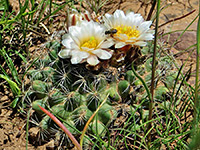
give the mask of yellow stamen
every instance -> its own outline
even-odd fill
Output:
[[[81,45],[81,47],[94,48],[96,48],[98,45],[98,43],[94,36],[91,36],[93,37],[89,37],[91,38],[85,42]]]
[[[122,26],[118,26],[114,28],[118,31],[117,32],[115,35],[117,36],[121,34],[125,34],[129,37],[127,38],[137,37],[135,38],[139,37],[140,33],[135,27],[136,26],[130,27],[132,26],[128,26],[120,25]]]

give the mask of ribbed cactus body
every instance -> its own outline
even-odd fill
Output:
[[[112,83],[107,91],[107,93],[111,101],[112,103],[112,101],[117,102],[121,100],[121,98],[118,92],[117,88],[117,84],[116,83]]]
[[[74,110],[71,115],[72,119],[75,123],[76,128],[81,131],[82,131],[86,123],[92,115],[94,113],[90,110],[89,110],[87,106],[83,105],[79,107]]]
[[[31,70],[29,70],[27,75],[29,75],[32,80],[41,80],[43,77],[42,73],[40,71],[33,69]]]
[[[54,73],[55,73],[54,69],[51,67],[47,67],[43,68],[43,70],[41,71],[43,78],[43,80],[47,81],[52,82]]]
[[[77,134],[77,131],[73,128],[75,128],[75,124],[73,120],[70,118],[69,118],[64,121],[66,122],[63,122],[63,125],[73,134]]]
[[[111,121],[115,119],[116,119],[117,113],[116,109],[110,105],[106,103],[107,104],[104,104],[100,109],[98,113],[99,119],[99,120],[106,125],[107,124]]]
[[[94,82],[95,86],[95,89],[99,92],[105,92],[106,88],[107,90],[108,83],[109,82],[107,82],[105,77],[97,76],[97,81]]]
[[[126,80],[121,80],[118,84],[118,89],[119,93],[122,98],[126,98],[129,94],[130,90],[130,85],[128,81]]]
[[[134,82],[136,78],[132,70],[128,70],[125,75],[125,79],[131,84],[133,84],[133,82]]]
[[[50,106],[53,106],[62,102],[66,99],[66,95],[62,94],[64,93],[62,92],[58,89],[52,89],[51,91],[50,89],[49,95],[48,93],[49,97],[48,101]]]
[[[38,80],[34,80],[32,86],[33,90],[35,91],[37,98],[40,98],[38,99],[43,98],[48,94],[46,94],[48,90],[49,84],[45,82]]]
[[[90,130],[91,130],[93,134],[98,135],[105,136],[106,131],[105,126],[102,122],[98,120],[94,120],[91,124],[90,126]]]
[[[69,118],[70,114],[71,113],[66,110],[65,109],[64,105],[62,104],[58,104],[60,105],[56,105],[52,107],[53,114],[54,114],[65,120],[65,119]]]
[[[107,136],[107,132],[109,128],[114,126],[118,127],[115,122],[120,120],[120,115],[127,119],[131,116],[133,112],[135,113],[133,118],[139,120],[142,115],[139,114],[142,109],[148,109],[149,105],[149,100],[143,84],[135,75],[131,69],[130,65],[124,64],[126,61],[122,61],[119,66],[116,60],[115,62],[115,67],[102,68],[95,70],[93,70],[84,63],[75,65],[71,64],[70,59],[62,59],[58,57],[58,53],[61,48],[60,42],[50,42],[47,46],[49,50],[47,55],[35,63],[34,69],[28,71],[28,76],[31,85],[27,92],[26,90],[28,101],[33,109],[39,117],[39,124],[41,131],[46,130],[48,131],[59,128],[54,124],[52,124],[52,120],[42,112],[38,106],[39,105],[47,109],[60,119],[72,134],[79,136],[80,132],[75,131],[77,130],[82,131],[88,120],[103,102],[104,103],[97,113],[96,115],[89,125],[88,132],[95,135],[97,134],[103,137]],[[162,101],[169,91],[169,88],[171,88],[176,77],[175,73],[166,72],[166,76],[161,70],[156,73],[156,83],[160,80],[162,80],[162,84],[156,86],[155,95],[155,100]],[[150,86],[151,76],[151,68],[152,59],[149,58],[141,63],[134,62],[140,65],[135,65],[134,67],[136,71],[144,80],[147,86]],[[161,64],[158,62],[158,68],[171,62],[165,58]],[[147,49],[145,51],[145,55],[148,54]],[[91,143],[87,139],[85,143]],[[134,130],[138,127],[134,126]],[[127,55],[126,59],[130,57]]]
[[[45,113],[40,109],[38,105],[43,106],[41,107],[46,108],[46,106],[47,102],[46,104],[48,97],[45,97],[45,98],[38,100],[33,101],[32,103],[32,107],[37,113],[41,115]]]
[[[87,96],[87,106],[91,111],[95,111],[101,103],[102,101],[100,98],[100,97],[97,93],[93,94],[94,93],[90,94]]]
[[[64,104],[65,110],[69,111],[70,112],[71,112],[80,106],[84,104],[86,100],[85,96],[79,93],[80,92],[73,91],[69,93],[66,97],[65,103]]]

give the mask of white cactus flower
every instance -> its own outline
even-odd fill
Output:
[[[104,23],[108,30],[112,29],[116,29],[118,31],[114,34],[112,34],[112,36],[115,40],[116,44],[115,43],[115,48],[121,48],[124,46],[129,44],[133,46],[144,46],[148,43],[145,41],[152,40],[153,40],[154,37],[153,32],[150,28],[152,21],[144,21],[143,17],[139,14],[135,14],[134,12],[129,12],[125,14],[122,10],[116,10],[113,15],[107,14],[105,14],[104,19]]]
[[[112,51],[108,50],[108,48],[112,46],[114,43],[112,39],[107,37],[105,34],[105,27],[101,25],[96,22],[90,21],[91,22],[83,21],[78,25],[69,27],[69,33],[67,34],[66,35],[62,41],[62,44],[67,48],[62,50],[61,50],[58,55],[63,59],[72,57],[71,58],[71,63],[74,64],[82,63],[86,61],[89,65],[93,66],[97,65],[100,61],[99,59],[106,60],[110,59],[112,55]]]

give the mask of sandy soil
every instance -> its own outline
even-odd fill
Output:
[[[0,146],[0,150],[25,150],[26,148],[25,131],[26,119],[15,112],[13,112],[9,105],[12,99],[12,95],[6,90],[0,89]],[[184,30],[191,22],[196,16],[198,12],[198,0],[169,0],[163,2],[162,5],[163,10],[160,17],[160,25],[171,20],[181,17],[183,18],[174,22],[167,24],[160,29],[161,32],[166,32],[178,30]],[[125,11],[130,9],[136,12],[140,13],[146,18],[151,7],[150,0],[114,0],[108,3],[102,10],[103,11],[110,10],[107,12],[112,13],[117,9],[121,9]],[[195,32],[197,24],[196,21],[189,28],[191,31],[186,32],[174,47],[170,47],[173,43],[177,39],[181,32],[176,32],[171,34],[170,37],[166,37],[161,38],[161,41],[166,42],[168,38],[169,48],[175,53],[185,49],[191,45],[195,44],[196,34]],[[177,61],[181,63],[185,61],[186,57],[191,51],[193,49],[189,49],[188,52],[177,56]],[[37,148],[30,144],[28,144],[28,150],[36,149],[40,150],[47,149],[45,145]],[[194,64],[194,60],[196,56],[194,52],[188,62],[188,67]],[[16,0],[10,0],[12,7],[17,10]],[[196,11],[187,17],[182,17],[185,15],[196,9]],[[192,72],[195,72],[195,66],[192,67]],[[194,83],[193,79],[189,82]],[[168,5],[168,7],[165,6]]]

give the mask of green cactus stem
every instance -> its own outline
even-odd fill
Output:
[[[106,90],[108,83],[109,82],[107,82],[105,77],[101,75],[97,75],[96,78],[98,79],[95,79],[94,84],[95,89],[99,92],[104,92],[104,90]]]
[[[44,116],[42,120],[40,121],[39,126],[41,129],[41,133],[43,131],[47,131],[50,127],[51,120],[49,116],[45,115],[47,116]],[[40,110],[42,111],[41,108]],[[38,107],[39,109],[39,106]],[[44,112],[43,111],[43,113],[44,113]]]
[[[41,72],[37,70],[33,69],[28,71],[28,77],[29,75],[31,79],[34,80],[39,80],[43,79],[43,76]]]
[[[34,80],[32,84],[32,87],[33,89],[36,93],[36,95],[38,99],[43,98],[47,95],[47,92],[49,88],[50,84],[48,84],[45,82],[38,80]]]
[[[115,109],[110,105],[106,103],[99,109],[98,113],[99,119],[99,120],[106,125],[107,124],[113,120],[116,119],[117,115],[117,113],[116,109]]]
[[[45,97],[45,98],[38,100],[34,100],[36,101],[32,102],[32,107],[37,113],[41,115],[44,114],[42,110],[40,109],[38,105],[42,106],[42,107],[46,108],[46,104],[48,97]]]
[[[52,106],[53,106],[62,102],[66,99],[66,95],[65,95],[58,89],[52,89],[49,93],[49,97],[48,101],[51,107]]]
[[[131,84],[133,84],[133,82],[134,82],[136,78],[132,70],[128,70],[125,75],[125,79]]]
[[[70,114],[70,112],[68,112],[68,111],[64,109],[64,105],[62,104],[58,104],[60,105],[56,105],[52,107],[52,112],[61,118],[65,120],[65,119],[69,118]]]
[[[53,81],[53,75],[55,72],[53,68],[49,67],[45,67],[41,72],[45,81],[47,81],[50,80],[48,81]],[[49,80],[47,80],[47,79],[48,79]]]
[[[42,111],[48,115],[62,130],[66,133],[71,140],[78,150],[82,150],[82,148],[75,138],[74,137],[64,125],[53,115],[44,108],[38,105]]]
[[[94,120],[90,125],[90,129],[88,130],[90,130],[96,135],[106,136],[105,135],[106,131],[105,133],[106,129],[105,131],[105,126],[101,121],[97,120],[96,121]]]
[[[64,103],[65,110],[70,111],[70,112],[74,110],[78,107],[82,105],[86,100],[85,96],[76,91],[73,91],[71,92],[67,95],[65,105]]]
[[[74,122],[74,121],[69,118],[67,119],[63,122],[63,124],[70,132],[71,133],[74,135],[77,134],[77,131],[74,129],[75,128],[75,123]],[[73,127],[74,127],[73,129],[72,127]]]
[[[75,125],[78,130],[82,131],[85,125],[89,119],[92,115],[93,114],[92,111],[87,108],[88,107],[83,105],[79,107],[72,112],[72,116],[71,116],[73,121],[75,122]]]
[[[88,108],[92,111],[95,111],[98,107],[101,102],[101,100],[97,92],[94,93],[90,94],[89,94],[87,98],[87,104]]]
[[[130,85],[128,81],[126,80],[121,80],[118,84],[118,91],[120,95],[122,98],[126,98],[129,94],[130,90]]]
[[[116,83],[112,83],[107,91],[107,93],[112,104],[112,102],[117,102],[121,101],[121,97],[118,92],[117,90],[117,86]]]

